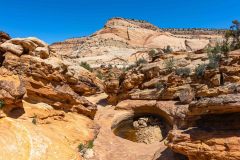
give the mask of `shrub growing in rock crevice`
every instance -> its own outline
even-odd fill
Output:
[[[163,89],[165,89],[166,85],[160,82],[158,82],[155,84],[155,88],[159,91]]]
[[[177,68],[175,71],[175,72],[177,75],[186,77],[190,75],[191,71],[191,69],[187,67],[183,67],[181,68]]]
[[[148,55],[153,63],[156,59],[160,58],[161,54],[165,54],[164,53],[161,49],[160,51],[156,49],[151,49],[153,50],[149,51]]]
[[[172,58],[169,58],[164,61],[165,68],[170,72],[172,72],[174,70],[175,66],[175,60],[172,56]]]
[[[2,109],[4,107],[5,103],[3,100],[0,100],[0,109]]]
[[[93,70],[90,65],[91,64],[89,64],[86,62],[81,62],[80,66],[81,66],[86,69],[90,71],[91,73]]]
[[[147,62],[147,60],[143,58],[138,59],[135,63],[137,65],[135,66],[140,66],[142,64],[146,64]]]
[[[78,147],[78,151],[79,151],[82,157],[84,157],[84,159],[88,159],[93,157],[94,156],[93,149],[94,143],[93,145],[94,141],[95,140],[91,140],[86,143],[87,144],[80,143]]]
[[[94,144],[94,140],[92,140],[88,141],[86,144],[80,143],[78,146],[78,148],[79,152],[83,151],[85,149],[92,149],[94,145],[93,142]]]
[[[99,79],[103,80],[104,76],[102,75],[104,74],[99,71],[98,70],[96,75]]]
[[[195,73],[198,78],[199,78],[203,77],[207,66],[206,64],[202,64],[198,65],[195,69]]]
[[[219,67],[219,63],[221,58],[221,55],[217,53],[208,53],[208,57],[209,61],[208,68],[211,69],[215,69]]]
[[[173,52],[173,48],[172,50],[171,46],[167,45],[167,47],[163,49],[163,52],[168,54]]]

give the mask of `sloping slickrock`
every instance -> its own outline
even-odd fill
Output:
[[[149,59],[148,51],[155,48],[163,49],[169,46],[175,51],[194,51],[199,50],[205,48],[209,44],[215,43],[218,39],[222,39],[222,35],[212,35],[202,36],[198,34],[194,34],[186,36],[178,36],[174,34],[164,31],[153,25],[145,21],[136,20],[120,18],[113,18],[108,20],[102,29],[101,29],[92,35],[88,37],[78,38],[71,38],[66,40],[62,42],[58,42],[51,45],[51,48],[56,51],[66,59],[76,59],[79,61],[84,61],[90,63],[94,67],[98,67],[102,65],[109,65],[107,64],[116,65],[122,67],[127,66],[134,63],[138,59],[142,58]]]
[[[74,113],[65,113],[62,111],[57,111],[50,108],[46,108],[47,104],[42,103],[36,104],[32,104],[24,102],[23,109],[16,109],[12,111],[10,117],[0,119],[0,144],[5,146],[0,150],[0,159],[12,159],[25,160],[29,159],[34,160],[55,160],[59,159],[66,160],[80,160],[82,159],[80,155],[77,150],[77,146],[81,143],[84,143],[94,138],[95,134],[94,124],[90,119],[84,116]],[[18,113],[23,112],[23,115]],[[35,123],[32,121],[35,120]]]

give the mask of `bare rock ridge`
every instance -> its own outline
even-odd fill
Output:
[[[122,18],[113,18],[108,21],[103,28],[92,35],[88,37],[80,38],[67,39],[66,41],[62,42],[53,43],[51,46],[52,49],[56,51],[65,58],[73,59],[80,61],[86,61],[94,67],[98,67],[101,65],[106,65],[110,64],[115,65],[122,67],[134,63],[138,59],[143,57],[147,57],[147,52],[151,49],[156,48],[161,49],[165,48],[169,45],[175,51],[182,51],[187,50],[194,51],[198,50],[222,40],[222,33],[208,33],[200,34],[185,34],[179,35],[164,31],[157,27],[147,22],[143,21],[126,19]],[[124,59],[124,61],[117,60],[115,58]]]

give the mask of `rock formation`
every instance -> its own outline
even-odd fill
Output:
[[[0,151],[0,159],[39,160],[53,160],[57,159],[66,160],[137,160],[240,160],[240,124],[240,49],[225,54],[221,53],[206,52],[206,46],[214,45],[217,41],[222,39],[222,31],[208,30],[173,30],[161,29],[147,22],[120,18],[113,18],[107,22],[103,29],[98,31],[89,37],[69,39],[63,42],[54,43],[50,46],[41,40],[33,37],[23,38],[12,38],[4,32],[0,32],[0,143],[2,147]],[[89,69],[85,62],[85,69],[81,63],[85,61],[98,68]]]
[[[140,105],[146,107],[138,110],[147,113],[158,114],[167,119],[174,128],[169,133],[165,143],[172,151],[186,156],[189,160],[223,159],[236,160],[240,158],[239,149],[239,131],[238,118],[239,114],[240,76],[240,53],[238,49],[229,53],[227,57],[223,56],[217,67],[210,69],[212,61],[206,53],[199,54],[193,53],[175,52],[163,55],[153,62],[147,64],[143,64],[123,74],[118,78],[110,78],[105,81],[105,91],[108,95],[108,100],[113,104],[117,104],[122,109],[133,108]],[[161,160],[164,156],[164,152],[162,149],[156,158]],[[163,102],[168,106],[168,110],[164,109],[164,105],[155,105]],[[199,66],[204,66],[204,70],[199,70]]]
[[[81,67],[56,57],[47,44],[36,38],[30,37],[28,38],[15,38],[2,41],[0,47],[2,60],[0,70],[0,104],[1,110],[0,114],[1,118],[1,131],[0,135],[1,137],[0,144],[4,146],[0,152],[0,159],[33,159],[76,159],[81,159],[80,155],[77,151],[77,147],[80,143],[84,143],[93,139],[96,135],[97,129],[92,120],[97,110],[96,106],[82,96],[94,94],[102,90],[102,83],[92,73]]]
[[[202,35],[197,33],[192,35],[177,35],[164,31],[153,25],[147,22],[143,21],[133,20],[121,18],[112,18],[105,24],[104,28],[98,31],[89,37],[68,39],[65,41],[52,44],[51,47],[65,58],[76,59],[80,61],[86,61],[94,67],[98,67],[102,65],[109,65],[107,64],[116,65],[122,67],[127,66],[133,63],[140,58],[144,58],[148,59],[148,51],[154,48],[163,49],[169,46],[175,51],[180,51],[184,50],[191,51],[195,51],[201,49],[210,44],[213,44],[217,42],[222,40],[222,33],[217,33],[215,34],[206,32],[206,33]]]

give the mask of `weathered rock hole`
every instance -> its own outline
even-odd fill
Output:
[[[172,126],[168,124],[167,121],[158,115],[146,114],[138,114],[123,120],[116,125],[112,127],[112,129],[115,135],[128,140],[139,143],[151,144],[155,142],[159,142],[163,141],[166,137],[168,133]]]

